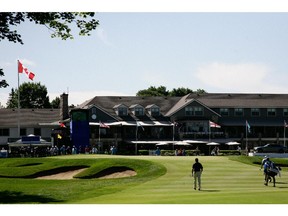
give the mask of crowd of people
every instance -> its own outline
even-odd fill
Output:
[[[116,146],[111,146],[109,150],[106,149],[104,152],[100,152],[96,146],[86,146],[84,147],[80,146],[77,148],[74,146],[67,145],[57,146],[36,146],[26,145],[28,146],[12,147],[11,146],[9,153],[9,157],[42,157],[53,156],[64,155],[85,154],[101,154],[99,153],[110,154],[114,155],[118,152]]]

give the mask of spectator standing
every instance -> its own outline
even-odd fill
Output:
[[[195,162],[192,166],[192,177],[194,177],[194,190],[196,190],[197,182],[198,184],[198,190],[201,190],[201,175],[203,171],[203,167],[201,163],[199,161],[197,157],[195,160]]]

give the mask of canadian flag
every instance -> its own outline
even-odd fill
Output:
[[[24,72],[27,76],[29,79],[33,81],[33,80],[35,76],[36,75],[32,72],[28,71],[29,70],[25,67],[24,67],[22,63],[18,60],[18,73],[22,73]]]
[[[99,122],[100,127],[103,128],[110,128],[110,126],[105,124],[101,122]]]
[[[212,127],[217,128],[221,128],[221,126],[211,121],[209,121],[209,126]]]

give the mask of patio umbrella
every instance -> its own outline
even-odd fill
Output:
[[[225,144],[230,145],[240,145],[240,143],[234,141],[232,142],[228,142]]]
[[[211,151],[211,146],[217,146],[221,144],[214,142],[210,142],[205,145],[209,146],[209,153],[211,152],[210,149]]]
[[[188,146],[192,145],[188,143],[183,141],[177,141],[179,142],[175,142],[174,145]]]
[[[207,143],[206,145],[211,146],[221,145],[219,143],[213,142],[209,142],[211,143]]]
[[[169,145],[169,143],[165,142],[160,142],[162,143],[157,143],[156,146],[158,146]]]

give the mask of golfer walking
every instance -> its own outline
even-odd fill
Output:
[[[196,157],[195,162],[192,166],[192,177],[194,177],[194,190],[196,190],[197,183],[198,181],[198,190],[201,190],[201,176],[203,169],[203,167],[201,163],[199,163],[198,157],[197,159]]]

